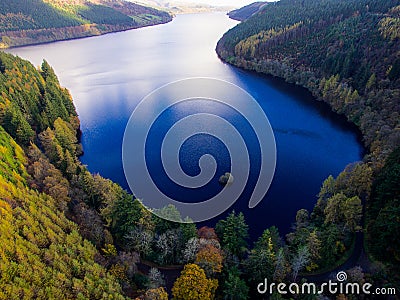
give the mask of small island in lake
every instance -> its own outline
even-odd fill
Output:
[[[220,176],[219,181],[220,184],[224,186],[228,186],[232,184],[234,180],[234,178],[232,174],[228,172],[227,171],[224,175]]]

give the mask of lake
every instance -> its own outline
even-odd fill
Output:
[[[248,199],[257,176],[257,156],[250,170],[249,184],[235,204],[222,217],[233,209],[244,212],[253,240],[266,228],[275,224],[282,233],[287,233],[295,220],[296,210],[303,208],[312,209],[323,180],[330,175],[337,176],[346,165],[362,158],[363,148],[357,131],[343,117],[333,114],[325,104],[318,102],[304,89],[287,84],[280,80],[237,69],[220,61],[215,52],[216,43],[222,34],[237,23],[221,13],[177,15],[171,23],[96,37],[12,49],[8,51],[39,65],[44,58],[54,67],[62,85],[70,90],[81,121],[82,141],[85,154],[80,158],[90,171],[111,179],[128,189],[122,166],[122,140],[129,117],[142,98],[161,86],[176,80],[194,77],[212,77],[236,84],[254,97],[267,116],[275,134],[277,157],[276,171],[270,189],[261,203],[254,209],[248,209]],[[209,187],[196,192],[183,191],[165,180],[157,150],[150,167],[153,172],[155,180],[163,185],[163,189],[173,197],[189,198],[211,194],[221,189],[217,177],[230,168],[225,146],[211,137],[197,135],[183,144],[179,154],[183,170],[189,175],[194,176],[199,172],[198,158],[207,152],[214,156],[218,164],[216,175]],[[221,105],[200,104],[195,106],[182,103],[176,106],[175,110],[164,116],[152,136],[155,146],[165,133],[165,127],[171,126],[179,118],[204,109],[217,111],[224,116],[233,113]],[[217,218],[200,224],[215,225]],[[239,119],[232,120],[241,128],[244,122]]]

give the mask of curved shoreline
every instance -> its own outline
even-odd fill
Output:
[[[95,33],[88,31],[82,32],[82,35],[79,35],[71,37],[66,36],[65,38],[58,38],[41,41],[33,42],[23,43],[16,45],[5,47],[0,45],[0,51],[2,51],[19,48],[24,47],[42,45],[54,43],[58,42],[74,40],[87,38],[105,35],[115,33],[127,31],[137,29],[154,26],[159,25],[166,24],[173,21],[173,15],[167,20],[160,20],[160,22],[156,22],[151,24],[147,24],[139,26],[130,26],[126,28],[119,28],[107,30],[103,32],[100,31]],[[62,28],[57,28],[39,29],[43,31],[48,31],[49,34],[54,34],[54,30],[67,30],[71,28],[66,27]],[[31,32],[35,33],[36,29]]]
[[[248,61],[247,62],[246,66],[253,66],[253,68],[249,68],[242,65],[240,66],[234,63],[236,58],[230,62],[224,58],[220,51],[221,51],[219,43],[221,40],[217,44],[216,50],[215,50],[220,60],[224,63],[247,72],[252,72],[269,79],[282,81],[282,83],[294,85],[298,87],[303,88],[313,96],[315,102],[323,104],[334,114],[345,119],[349,126],[357,132],[357,138],[363,147],[362,160],[364,162],[368,160],[368,156],[371,152],[370,148],[366,143],[364,134],[359,126],[353,122],[346,114],[335,111],[329,102],[317,96],[307,86],[297,82],[293,82],[282,76],[277,75],[257,70],[255,63]],[[358,263],[361,258],[363,253],[367,253],[364,245],[365,237],[363,232],[357,232],[354,243],[354,247],[346,260],[339,265],[333,266],[328,271],[324,271],[321,273],[309,275],[305,273],[298,276],[309,280],[322,281],[329,277],[333,272],[351,268],[358,265]],[[363,204],[363,214],[365,214],[365,201]],[[291,74],[295,76],[297,74]]]
[[[221,40],[219,40],[215,50],[217,54],[219,59],[224,63],[247,72],[252,72],[265,77],[272,80],[282,80],[282,82],[288,84],[303,88],[309,93],[310,93],[316,102],[325,104],[332,112],[338,116],[346,119],[346,121],[351,128],[352,129],[356,129],[358,138],[364,149],[363,154],[363,161],[365,160],[367,155],[370,154],[370,146],[366,144],[365,135],[360,127],[349,118],[345,113],[341,113],[335,110],[329,102],[315,94],[307,85],[302,83],[303,82],[294,81],[278,74],[274,74],[270,73],[257,69],[257,63],[249,61],[242,59],[244,61],[247,63],[245,67],[243,64],[236,64],[236,59],[241,59],[240,57],[235,57],[230,61],[223,56],[222,52],[224,51],[219,44]],[[296,71],[292,71],[293,78],[296,78]]]
[[[309,94],[305,97],[312,99],[312,104],[318,106],[322,109],[327,110],[336,118],[348,129],[355,132],[357,140],[362,147],[362,151],[361,155],[363,159],[370,153],[369,148],[365,143],[364,136],[360,128],[353,122],[344,114],[339,113],[335,111],[329,103],[317,97],[305,86],[294,83],[287,80],[283,77],[275,76],[271,74],[255,71],[257,70],[243,68],[225,61],[217,52],[219,58],[223,63],[240,70],[243,72],[247,72],[273,82],[274,86],[278,89],[288,92],[286,87],[302,89],[305,94]]]

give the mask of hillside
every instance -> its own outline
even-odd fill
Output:
[[[2,246],[0,252],[0,299],[123,299],[142,295],[146,299],[167,299],[163,280],[152,282],[152,277],[137,269],[141,257],[162,264],[182,262],[183,249],[188,241],[196,235],[196,226],[191,223],[182,224],[166,221],[155,216],[145,209],[141,203],[116,184],[98,175],[92,175],[80,162],[78,158],[82,151],[79,141],[79,121],[69,91],[61,87],[52,68],[45,60],[38,70],[29,62],[0,51],[0,241]],[[173,207],[167,207],[161,213],[179,218],[179,213]],[[161,276],[158,270],[154,269],[156,275]]]
[[[79,121],[69,92],[61,87],[53,69],[45,60],[37,70],[31,63],[0,51],[0,241],[2,245],[0,260],[0,299],[122,299],[126,297],[148,300],[167,300],[168,296],[164,288],[173,286],[170,292],[175,299],[189,299],[193,289],[198,295],[195,299],[261,299],[257,292],[258,283],[265,279],[289,282],[314,270],[332,269],[336,263],[350,254],[355,233],[359,231],[362,212],[361,201],[371,193],[371,167],[365,163],[352,164],[336,178],[330,176],[322,185],[317,204],[311,213],[301,209],[297,214],[293,230],[283,240],[276,227],[267,228],[253,245],[248,244],[248,228],[243,214],[232,211],[226,218],[218,221],[215,228],[203,227],[197,230],[195,224],[170,222],[153,215],[138,200],[111,181],[90,173],[79,161],[78,156],[83,152],[79,143]],[[394,233],[398,223],[390,210],[398,196],[398,165],[392,162],[398,160],[398,152],[389,157],[381,177],[372,190],[377,199],[390,195],[385,202],[377,202],[373,210],[378,213],[382,207],[384,212],[378,225],[390,226]],[[179,211],[168,205],[159,212],[173,219],[180,219]],[[372,279],[378,287],[387,283],[387,277],[383,274]],[[384,242],[393,244],[391,251],[397,252],[396,238],[388,239],[382,236]]]
[[[0,4],[0,34],[1,38],[0,47],[4,48],[29,44],[34,44],[53,41],[98,35],[110,32],[123,30],[164,23],[171,20],[171,16],[166,12],[152,8],[121,0],[92,0],[88,1],[80,0],[71,1],[59,0],[17,0],[13,1],[2,1]]]
[[[234,20],[243,21],[249,18],[260,10],[264,8],[268,3],[269,2],[255,2],[241,8],[233,10],[229,12],[228,11],[228,16]]]
[[[351,164],[335,178],[329,176],[322,184],[317,203],[312,211],[298,210],[291,233],[282,238],[276,227],[267,228],[254,244],[248,244],[249,229],[242,213],[233,211],[211,228],[166,221],[150,213],[139,201],[116,184],[96,174],[91,174],[79,160],[82,150],[79,141],[79,120],[68,90],[61,87],[53,68],[45,60],[38,69],[25,60],[0,52],[0,244],[0,299],[123,299],[127,297],[148,300],[169,298],[164,287],[172,287],[169,295],[177,299],[210,299],[266,299],[256,291],[260,282],[290,282],[313,279],[313,272],[325,281],[333,271],[345,269],[352,282],[369,282],[375,287],[399,287],[400,246],[398,241],[400,204],[399,86],[400,82],[399,35],[399,0],[322,0],[283,0],[271,5],[226,33],[218,44],[217,51],[221,58],[240,67],[280,77],[308,88],[318,99],[326,102],[336,111],[345,115],[361,129],[369,153],[363,161]],[[24,26],[36,26],[19,34],[76,27],[72,22],[86,22],[84,18],[112,24],[101,25],[85,24],[81,26],[116,29],[135,6],[114,1],[106,7],[101,0],[86,5],[95,7],[78,14],[75,8],[82,4],[81,0],[57,0],[50,6],[39,6],[34,9],[25,1],[31,16]],[[366,237],[366,249],[370,257],[340,265],[351,257],[359,237]],[[162,208],[161,213],[177,220],[181,217],[173,206]],[[53,19],[36,16],[37,8],[48,14],[58,13]],[[53,29],[40,28],[52,19]],[[334,300],[344,295],[326,294]],[[281,295],[275,294],[270,298],[281,299]]]
[[[117,279],[105,268],[104,259],[92,243],[82,237],[79,226],[66,217],[67,209],[74,197],[66,176],[75,162],[79,147],[75,137],[79,122],[76,117],[76,113],[68,92],[60,87],[56,78],[50,67],[45,62],[40,73],[30,63],[0,52],[0,220],[0,279],[0,299],[124,299],[121,286]],[[57,148],[59,161],[64,173],[55,167],[33,142],[37,141],[38,133],[50,125],[64,144],[53,142],[53,146]]]
[[[2,246],[0,262],[1,281],[0,287],[0,299],[65,299],[70,298],[100,299],[104,297],[111,299],[124,299],[119,282],[98,261],[99,255],[98,251],[88,240],[84,240],[80,234],[78,226],[66,218],[61,208],[67,205],[66,197],[54,197],[30,188],[28,184],[30,178],[25,167],[28,161],[26,154],[0,126],[0,147],[2,158],[0,169],[0,242]],[[53,168],[53,177],[48,177],[48,181],[60,179],[61,175]],[[63,189],[53,184],[52,189]]]
[[[400,1],[392,0],[325,0],[321,1],[307,0],[282,0],[268,6],[262,11],[228,31],[219,41],[217,47],[218,54],[224,61],[242,68],[283,78],[287,81],[306,87],[316,98],[329,104],[333,110],[345,116],[360,128],[369,153],[363,163],[373,168],[373,179],[372,195],[365,197],[366,205],[366,221],[365,228],[368,248],[372,258],[390,263],[394,271],[400,263],[399,249],[395,244],[398,232],[399,191],[400,179],[398,167],[398,148],[400,144],[400,45],[399,41]],[[388,160],[385,165],[385,159],[389,156]],[[353,186],[358,188],[359,183]]]

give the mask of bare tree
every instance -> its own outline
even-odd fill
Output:
[[[126,235],[125,236],[125,240],[126,238],[128,248],[132,249],[136,251],[141,255],[150,251],[152,242],[154,238],[154,234],[150,231],[146,230],[139,226],[140,227],[137,227]]]
[[[149,277],[149,281],[148,288],[151,289],[155,289],[161,287],[165,285],[165,281],[163,276],[162,274],[157,268],[153,267],[152,267],[149,272],[148,277]]]
[[[184,264],[185,263],[194,262],[197,253],[200,247],[199,240],[198,238],[194,237],[190,239],[189,239],[187,243],[186,242],[185,250],[184,248],[182,255]]]
[[[300,246],[298,250],[296,256],[293,258],[292,263],[292,269],[293,281],[296,281],[299,271],[301,271],[310,261],[310,255],[309,250],[307,246]]]

